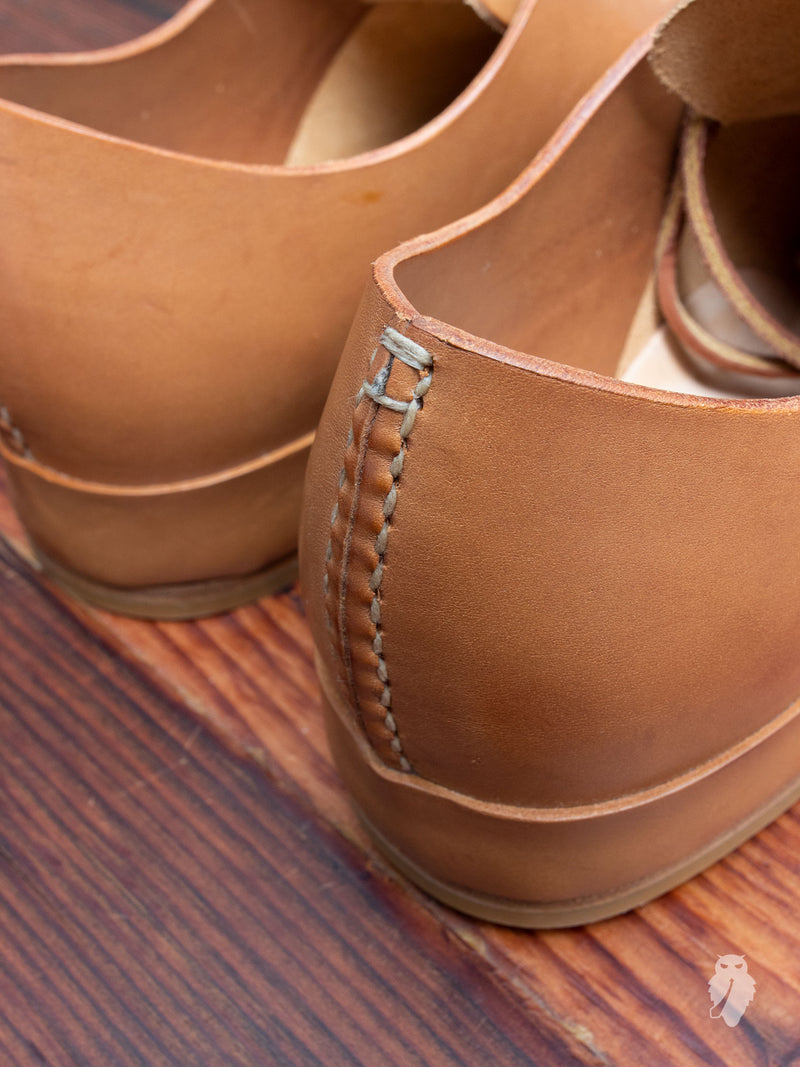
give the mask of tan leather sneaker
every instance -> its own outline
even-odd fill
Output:
[[[222,610],[284,584],[293,573],[302,479],[309,448],[370,260],[394,243],[473,210],[509,182],[629,38],[667,5],[661,0],[523,0],[504,36],[497,32],[516,2],[387,2],[373,5],[356,0],[193,0],[164,27],[132,43],[93,54],[10,57],[0,63],[0,229],[0,436],[18,512],[44,568],[73,593],[111,610],[156,617],[182,617]]]
[[[596,920],[626,910],[689,878],[773,819],[800,795],[800,396],[764,398],[766,376],[710,384],[696,370],[654,308],[653,262],[673,241],[676,195],[713,255],[687,256],[677,284],[696,327],[741,351],[730,318],[753,325],[756,304],[792,335],[785,271],[796,270],[800,9],[779,0],[694,0],[661,31],[655,64],[669,86],[721,123],[706,124],[706,154],[683,150],[682,169],[700,168],[670,201],[667,223],[662,220],[681,134],[681,98],[660,84],[639,41],[584,100],[523,176],[482,212],[380,258],[344,352],[310,462],[300,570],[313,630],[332,753],[374,842],[408,876],[438,898],[482,919],[541,928]],[[761,333],[751,354],[800,389],[787,347],[772,350]],[[759,176],[770,175],[783,231],[757,195]]]

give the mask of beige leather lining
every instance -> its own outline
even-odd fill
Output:
[[[467,5],[425,1],[410,3],[401,1],[379,4],[366,15],[338,51],[312,97],[287,154],[285,164],[296,166],[352,157],[406,137],[436,116],[460,93],[488,59],[499,38]]]
[[[716,398],[772,397],[791,396],[798,392],[797,378],[785,375],[754,380],[750,374],[692,357],[677,339],[673,331],[664,326],[653,286],[648,285],[638,310],[627,342],[615,374],[619,380],[669,392]],[[720,312],[718,295],[706,285],[688,295],[687,305],[696,320],[705,314],[712,316]]]

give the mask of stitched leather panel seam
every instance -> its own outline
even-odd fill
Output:
[[[401,770],[410,771],[411,766],[403,751],[392,709],[392,696],[387,664],[384,656],[381,605],[381,588],[391,522],[397,501],[398,485],[404,465],[408,439],[414,426],[417,414],[432,382],[432,357],[424,348],[395,331],[388,326],[381,338],[381,343],[391,355],[422,374],[414,389],[410,401],[398,401],[387,396],[385,390],[391,370],[391,361],[387,366],[386,373],[377,375],[373,383],[363,382],[362,389],[374,402],[404,416],[399,431],[402,445],[390,464],[392,483],[383,503],[384,523],[375,542],[375,550],[379,560],[368,583],[373,593],[370,616],[375,628],[374,651],[378,661],[377,674],[383,689],[380,702],[386,710],[385,721],[386,727],[393,736],[390,746],[398,758]]]
[[[424,398],[431,385],[433,361],[427,350],[391,327],[386,327],[372,356],[371,366],[380,347],[389,355],[372,380],[364,380],[356,398],[352,428],[348,437],[344,464],[339,476],[339,491],[331,519],[331,534],[326,551],[326,570],[323,580],[326,603],[326,622],[335,648],[338,638],[341,665],[345,672],[347,685],[368,739],[376,749],[383,748],[389,762],[405,772],[411,771],[411,765],[404,753],[392,707],[392,690],[384,651],[382,617],[382,583],[387,546],[409,439]],[[377,689],[364,695],[363,663],[360,686],[355,675],[346,624],[346,607],[353,595],[347,587],[353,532],[359,517],[361,481],[376,419],[381,410],[402,416],[396,436],[401,444],[389,463],[390,482],[381,502],[383,521],[374,543],[375,564],[369,577],[369,620],[374,634],[371,644],[377,678]],[[398,399],[386,393],[394,363],[402,363],[418,376],[408,399]],[[362,423],[357,461],[351,475],[354,485],[348,486],[348,459],[352,463],[359,409],[366,399],[374,404],[372,417]],[[342,525],[340,513],[350,488],[353,492],[346,532],[340,539],[338,535]],[[371,736],[370,723],[379,723],[381,737]],[[338,539],[342,541],[342,557],[337,571]],[[368,715],[364,700],[375,705],[373,713]]]

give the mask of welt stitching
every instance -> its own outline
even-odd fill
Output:
[[[390,466],[392,483],[383,503],[384,522],[375,542],[375,550],[379,560],[368,583],[373,595],[369,616],[375,628],[373,647],[378,662],[377,675],[383,689],[380,702],[385,710],[384,724],[392,736],[390,747],[397,756],[402,770],[410,772],[411,766],[404,754],[392,708],[392,694],[388,670],[383,650],[383,637],[381,603],[381,589],[391,522],[397,502],[398,485],[403,469],[409,439],[424,397],[431,386],[433,359],[426,349],[387,326],[380,341],[391,357],[386,366],[371,383],[364,381],[358,396],[368,395],[376,404],[403,415],[399,431],[401,445]],[[394,357],[423,375],[414,387],[411,401],[400,401],[385,395],[385,391]]]

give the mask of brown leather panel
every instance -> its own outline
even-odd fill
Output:
[[[1,213],[4,227],[0,396],[40,461],[82,478],[127,484],[190,477],[252,458],[313,428],[325,396],[326,370],[335,360],[334,345],[320,329],[328,321],[334,337],[346,329],[340,299],[325,292],[313,326],[298,295],[298,279],[308,275],[307,247],[264,240],[260,234],[273,231],[278,214],[299,218],[305,206],[309,223],[322,225],[323,205],[304,203],[300,184],[274,182],[257,173],[196,164],[113,143],[100,145],[92,138],[0,111],[1,136],[26,165],[5,173]],[[364,266],[350,262],[339,272],[355,287]],[[52,158],[64,159],[63,168],[53,168]]]
[[[435,790],[415,776],[392,773],[377,763],[352,731],[347,729],[339,712],[326,704],[326,725],[335,760],[350,789],[356,804],[401,852],[429,874],[447,883],[481,894],[531,903],[568,905],[631,889],[639,879],[656,879],[659,873],[700,853],[697,870],[703,867],[702,853],[720,837],[797,784],[796,750],[800,739],[800,719],[796,714],[782,729],[733,762],[673,793],[665,793],[656,802],[589,811],[512,809],[500,810],[442,790]]]
[[[659,403],[560,380],[466,353],[435,348],[436,373],[393,529],[392,557],[383,578],[386,649],[395,710],[408,758],[419,774],[474,795],[517,803],[576,803],[624,793],[666,779],[732,743],[793,700],[800,688],[800,667],[792,651],[800,637],[800,622],[784,581],[800,564],[797,523],[789,505],[800,470],[792,445],[800,400],[743,411],[735,406]],[[417,590],[424,590],[425,612],[419,612]]]
[[[113,136],[195,156],[246,163],[282,163],[304,109],[336,50],[363,16],[366,8],[357,0],[192,0],[171,20],[143,38],[95,53],[5,59],[0,67],[0,97]]]
[[[428,280],[440,269],[437,295],[473,318],[505,299],[505,289],[484,283],[495,259],[474,253],[514,231],[505,248],[538,247],[539,195],[549,204],[556,178],[573,178],[570,239],[543,247],[528,301],[508,323],[534,355],[502,348],[445,323],[419,319],[413,334],[434,357],[434,382],[413,435],[413,456],[404,467],[381,584],[381,614],[393,712],[405,754],[417,775],[476,797],[515,804],[558,805],[601,800],[668,780],[745,737],[797,698],[800,666],[792,651],[800,638],[800,621],[785,583],[800,563],[792,501],[800,467],[793,445],[800,400],[723,402],[663,394],[585,372],[619,353],[626,331],[620,309],[632,312],[652,261],[675,130],[674,108],[668,106],[658,142],[636,93],[648,78],[639,67],[538,185],[536,164],[521,187],[464,226],[466,269],[452,276],[463,244],[454,231],[410,244],[377,264],[376,277],[404,315],[412,312],[391,279],[391,264],[408,259],[406,280],[420,264]],[[334,414],[362,377],[364,337],[372,344],[389,313],[377,294],[371,294],[346,352],[328,411]],[[547,272],[563,278],[570,264],[573,284],[553,316]],[[639,138],[655,152],[627,177]],[[313,492],[305,535],[307,559],[316,540]],[[584,139],[594,146],[598,166],[583,180],[589,161],[578,150]],[[315,493],[325,485],[316,454],[309,479]],[[320,432],[323,450],[332,442],[327,414]],[[598,203],[609,235],[604,242],[597,221]],[[515,194],[522,198],[514,211],[499,211]],[[314,588],[306,590],[314,622]],[[532,266],[523,253],[518,273]],[[458,285],[473,276],[465,296]],[[568,161],[573,150],[585,166]]]
[[[433,255],[400,255],[395,273],[402,292],[419,311],[501,344],[570,365],[612,375],[647,277],[652,269],[653,247],[667,195],[681,109],[657,81],[643,60],[591,119],[576,125],[580,132],[574,142],[575,127],[567,124],[545,154],[509,191],[498,214],[499,201],[491,210],[492,222],[482,226],[453,228],[459,235],[450,242],[440,241]]]
[[[253,573],[293,552],[296,542],[296,526],[308,453],[304,449],[271,466],[259,468],[239,478],[223,481],[197,490],[147,496],[112,496],[79,492],[45,481],[22,468],[14,468],[10,483],[13,498],[23,524],[33,540],[50,558],[94,581],[114,586],[147,586],[204,580],[211,575],[235,576]]]
[[[768,116],[797,113],[800,108],[800,78],[798,74],[797,55],[800,48],[800,11],[795,4],[779,0],[693,0],[680,5],[660,33],[653,50],[653,64],[664,82],[703,115],[726,122],[741,121]]]

